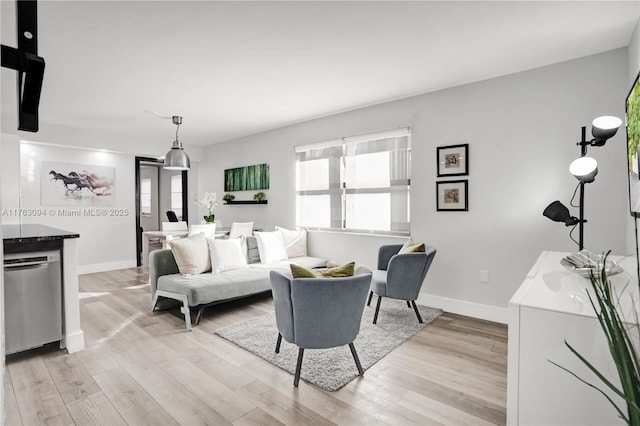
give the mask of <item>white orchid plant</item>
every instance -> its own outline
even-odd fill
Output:
[[[203,216],[205,222],[209,223],[213,223],[215,219],[215,216],[213,212],[217,205],[217,198],[216,193],[212,192],[205,192],[202,199],[195,199],[195,202],[206,209],[208,213],[208,215]]]

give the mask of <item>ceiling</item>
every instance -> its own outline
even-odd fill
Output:
[[[179,1],[39,1],[38,6],[39,54],[47,61],[40,107],[40,133],[32,137],[63,143],[60,134],[86,138],[86,134],[127,135],[127,142],[163,140],[168,148],[175,128],[169,120],[144,111],[185,117],[179,135],[185,146],[212,144],[327,115],[551,64],[627,46],[640,16],[640,1],[531,1],[422,1],[255,2]],[[15,71],[2,69],[2,132],[15,132]],[[14,1],[2,0],[1,43],[16,47]],[[107,137],[100,143],[110,149]]]

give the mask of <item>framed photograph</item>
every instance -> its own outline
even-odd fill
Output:
[[[436,200],[437,211],[468,211],[468,180],[456,180],[454,181],[448,181],[436,182],[436,188],[437,202]]]
[[[627,143],[627,158],[630,214],[634,217],[640,217],[640,190],[639,167],[638,156],[640,145],[640,73],[636,78],[626,100]]]
[[[449,146],[437,147],[437,177],[452,176],[463,176],[469,174],[469,160],[468,158],[469,144],[450,145]]]

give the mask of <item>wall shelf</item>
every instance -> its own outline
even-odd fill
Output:
[[[268,204],[268,200],[257,201],[253,200],[240,200],[236,201],[236,200],[229,201],[225,200],[224,203],[226,205],[238,205],[259,204]]]

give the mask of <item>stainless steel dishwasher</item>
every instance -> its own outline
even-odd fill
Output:
[[[5,353],[10,354],[37,347],[62,339],[62,296],[61,255],[59,250],[24,253],[4,254],[4,292],[5,314]]]

